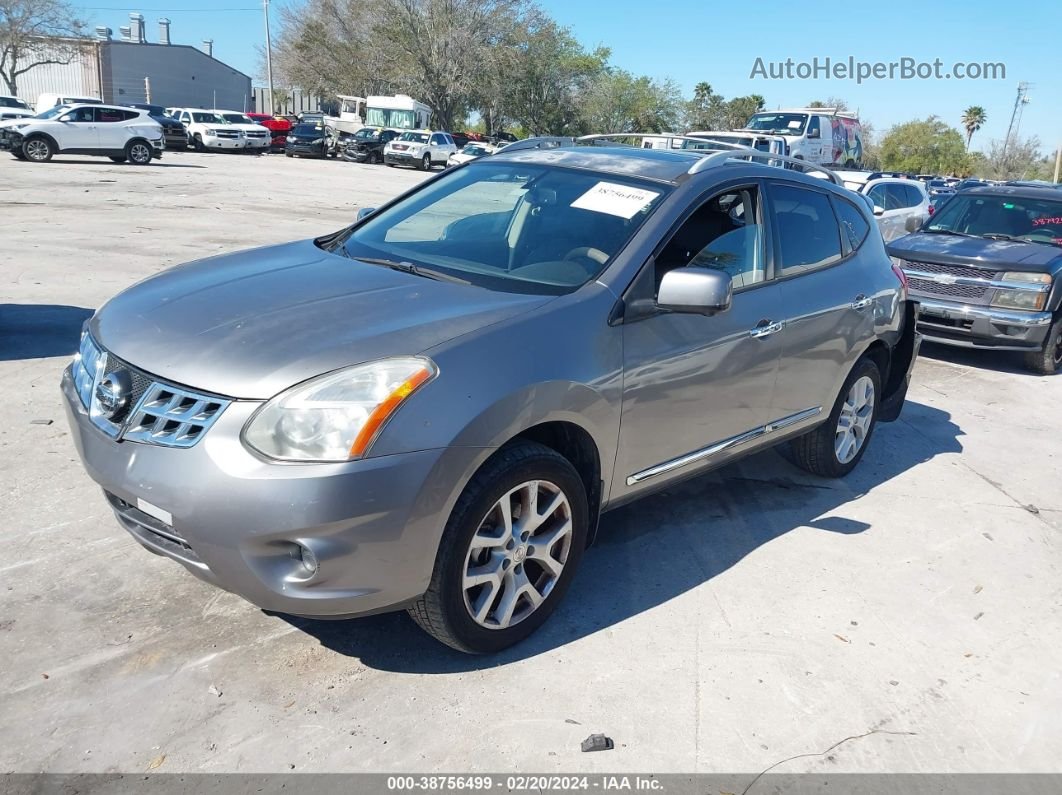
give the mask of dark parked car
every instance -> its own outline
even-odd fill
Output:
[[[188,146],[188,139],[187,132],[183,124],[179,121],[166,114],[165,109],[161,106],[143,103],[128,103],[124,106],[147,111],[150,117],[162,126],[164,135],[165,145],[168,150],[185,150]]]
[[[401,135],[399,131],[387,129],[366,127],[360,130],[348,139],[343,152],[344,159],[351,162],[380,164],[384,162],[383,150],[386,143]]]
[[[840,185],[785,169],[705,153],[594,146],[498,153],[432,178],[335,234],[182,265],[141,282],[112,299],[87,322],[80,353],[63,376],[64,403],[79,455],[123,527],[145,548],[181,563],[192,573],[274,612],[335,618],[403,609],[437,639],[465,652],[496,652],[530,636],[558,606],[597,533],[600,513],[781,443],[791,443],[797,465],[831,479],[849,474],[869,447],[876,424],[899,416],[918,345],[913,307],[864,203]]]
[[[1043,375],[1057,372],[1062,364],[1062,196],[1055,188],[994,186],[963,190],[950,197],[920,230],[889,243],[889,254],[900,260],[908,278],[911,295],[920,301],[919,327],[927,340],[969,348],[990,348],[1025,352],[1026,367]]]
[[[329,132],[326,127],[312,124],[301,123],[294,126],[286,136],[285,153],[287,157],[300,156],[325,158],[330,152],[331,147]]]

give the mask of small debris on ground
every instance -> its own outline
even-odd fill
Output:
[[[565,723],[570,724],[577,725],[581,725],[579,722],[573,719],[567,718],[569,719],[565,719]]]
[[[977,613],[974,617],[975,621],[980,619],[984,614],[983,610],[982,612]]]
[[[39,425],[45,425],[45,426],[53,424],[53,419],[33,419],[30,424]]]
[[[983,589],[981,585],[979,584],[977,585],[976,585],[973,591],[975,595],[976,594],[980,593]]]
[[[847,643],[851,643],[851,641],[847,638],[839,634],[834,633],[834,637],[843,642]]]
[[[166,754],[162,754],[152,759],[148,766],[147,770],[149,771],[154,770],[160,767],[164,762],[166,758]]]
[[[1037,515],[1040,513],[1038,508],[1034,504],[1029,504],[1024,506],[1025,510],[1032,514]]]
[[[212,695],[219,697],[222,697],[222,692],[213,684],[208,688],[208,692]]]
[[[580,744],[582,752],[591,752],[609,750],[614,749],[614,744],[613,739],[602,734],[592,734]]]

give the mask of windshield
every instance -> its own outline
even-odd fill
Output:
[[[22,100],[12,97],[0,97],[0,107],[18,108],[25,109],[30,109],[28,105]]]
[[[1011,196],[975,195],[955,194],[934,216],[924,229],[931,232],[951,232],[993,238],[1012,238],[1030,242],[1062,246],[1062,200],[1016,198]]]
[[[752,116],[746,126],[748,129],[770,131],[777,134],[796,135],[802,135],[808,119],[808,114],[800,113],[760,113]]]
[[[363,128],[354,134],[354,138],[359,141],[375,141],[380,137],[381,131],[376,129],[368,128]]]
[[[43,119],[47,119],[52,118],[67,109],[68,106],[64,105],[58,105],[40,113],[34,118]]]
[[[297,124],[292,130],[290,134],[293,136],[314,136],[314,137],[322,135],[322,128],[311,124]]]
[[[402,129],[408,129],[416,126],[415,112],[411,110],[397,110],[377,108],[367,108],[365,120],[366,124],[378,127],[386,127]]]
[[[227,120],[211,113],[196,112],[191,114],[194,122],[196,123],[217,124],[228,124]]]
[[[257,124],[251,119],[244,114],[236,113],[225,113],[220,116],[227,122],[233,124]]]
[[[487,148],[480,144],[468,144],[461,150],[463,154],[479,156],[485,155],[489,153]]]
[[[511,292],[565,294],[596,277],[629,240],[671,188],[667,186],[628,178],[536,165],[491,162],[488,158],[442,177],[388,209],[372,215],[340,241],[339,248],[353,258],[383,259],[445,273],[484,287]]]
[[[405,132],[397,139],[401,141],[423,143],[427,143],[429,139],[429,134],[424,133]]]

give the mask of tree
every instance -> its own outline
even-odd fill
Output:
[[[992,179],[1006,180],[1015,179],[1040,179],[1049,180],[1053,179],[1053,158],[1042,156],[1041,143],[1036,136],[1025,139],[1012,137],[1004,155],[1003,141],[997,140],[992,141],[986,154],[980,162],[979,175]]]
[[[686,127],[690,130],[730,130],[744,127],[751,115],[764,109],[765,101],[763,97],[755,94],[726,100],[722,95],[716,94],[708,82],[701,82],[695,86],[693,99],[686,103]]]
[[[37,67],[48,64],[69,64],[85,46],[79,39],[83,34],[84,22],[77,17],[74,8],[61,0],[0,0],[0,74],[9,93],[17,96],[18,78]]]
[[[845,100],[839,97],[829,96],[823,101],[819,100],[815,100],[809,103],[807,107],[812,108],[832,108],[838,111],[844,111],[846,112],[851,110],[849,103]]]
[[[609,68],[595,79],[580,102],[580,119],[583,132],[592,133],[651,132],[674,132],[681,124],[683,103],[679,89],[673,81],[660,81],[644,76],[635,76],[624,70]]]
[[[983,107],[974,105],[967,108],[962,114],[961,122],[966,132],[966,149],[969,150],[972,135],[982,127],[986,121],[987,115]]]
[[[959,131],[949,126],[936,116],[930,116],[924,120],[908,122],[894,126],[882,139],[879,150],[882,167],[889,170],[917,173],[956,174],[964,172],[967,168],[966,152],[962,135]]]

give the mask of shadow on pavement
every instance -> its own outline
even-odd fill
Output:
[[[919,355],[936,361],[947,362],[973,368],[1017,375],[1029,378],[1042,378],[1042,375],[1032,372],[1024,366],[1022,351],[1004,351],[988,349],[971,349],[929,342],[923,342]]]
[[[451,673],[492,667],[545,653],[661,605],[726,571],[758,548],[797,527],[808,527],[837,535],[836,544],[844,544],[843,536],[871,530],[871,526],[838,514],[848,502],[937,455],[961,452],[961,431],[946,412],[908,400],[900,422],[879,426],[859,467],[844,480],[820,480],[798,469],[772,449],[603,515],[596,545],[589,549],[564,601],[538,632],[517,646],[494,656],[469,656],[446,648],[421,631],[403,612],[344,621],[324,621],[286,616],[277,616],[320,640],[325,647],[360,660],[372,668],[405,673]]]
[[[64,305],[30,304],[0,304],[0,361],[8,361],[73,355],[79,349],[81,326],[94,313],[93,309]]]

